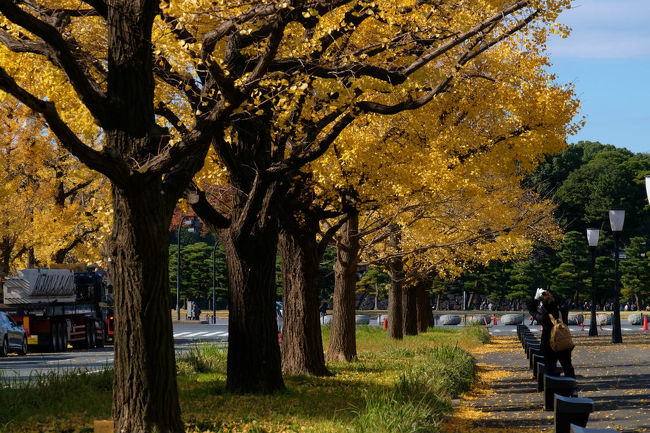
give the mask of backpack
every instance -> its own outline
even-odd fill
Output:
[[[574,348],[575,344],[573,343],[570,331],[567,325],[563,323],[561,313],[557,320],[550,314],[549,315],[550,319],[553,324],[553,328],[551,330],[550,341],[550,345],[553,351],[558,352],[566,350],[570,350]]]

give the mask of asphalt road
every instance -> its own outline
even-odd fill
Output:
[[[113,364],[113,346],[87,350],[76,350],[63,353],[30,353],[26,356],[20,356],[13,354],[6,358],[0,358],[0,382],[25,381],[31,378],[36,379],[40,375],[84,370],[95,372]],[[173,330],[174,340],[177,353],[185,351],[198,342],[227,343],[228,337],[227,319],[218,319],[216,324],[175,324]],[[490,333],[494,335],[516,335],[516,326],[496,325],[489,328]],[[623,335],[641,332],[641,327],[629,325],[623,321],[622,326]],[[586,335],[588,331],[588,325],[583,329],[576,326],[571,326],[572,334],[577,335]],[[611,335],[611,326],[605,326],[599,329],[599,335],[606,336]],[[540,326],[530,326],[531,332],[540,333]],[[372,318],[369,326],[379,326],[378,320]]]
[[[31,379],[37,380],[39,376],[57,373],[72,372],[81,370],[92,372],[96,372],[113,364],[113,347],[110,345],[103,348],[97,348],[88,350],[76,349],[63,353],[31,352],[26,356],[19,356],[11,353],[8,358],[0,358],[0,382],[25,381]],[[227,320],[219,321],[215,324],[182,324],[174,325],[174,340],[177,353],[185,351],[198,342],[226,343],[228,338],[227,325]]]

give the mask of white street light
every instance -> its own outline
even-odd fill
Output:
[[[591,294],[590,323],[589,336],[598,336],[596,314],[596,297],[595,274],[596,248],[598,244],[599,234],[599,229],[595,228],[587,228],[587,238],[589,247],[591,254]]]
[[[595,228],[587,228],[587,235],[588,245],[591,247],[595,247],[598,245],[599,235],[599,229]]]
[[[620,317],[620,290],[619,257],[619,237],[624,225],[625,211],[624,209],[613,209],[609,211],[610,223],[614,238],[615,258],[615,274],[614,285],[615,293],[612,330],[612,343],[622,343],[622,339]]]
[[[609,216],[611,228],[612,232],[622,232],[623,228],[625,216],[625,209],[610,209],[609,212]]]

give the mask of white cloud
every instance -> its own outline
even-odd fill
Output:
[[[570,36],[564,39],[557,37],[549,41],[549,52],[552,57],[609,58],[650,58],[650,1],[646,0],[575,0],[572,9],[568,10],[560,16],[559,21],[570,26],[573,30]]]

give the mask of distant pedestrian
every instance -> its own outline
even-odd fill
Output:
[[[326,299],[323,299],[319,307],[319,311],[321,315],[321,321],[324,325],[324,317],[327,315],[328,303]]]

